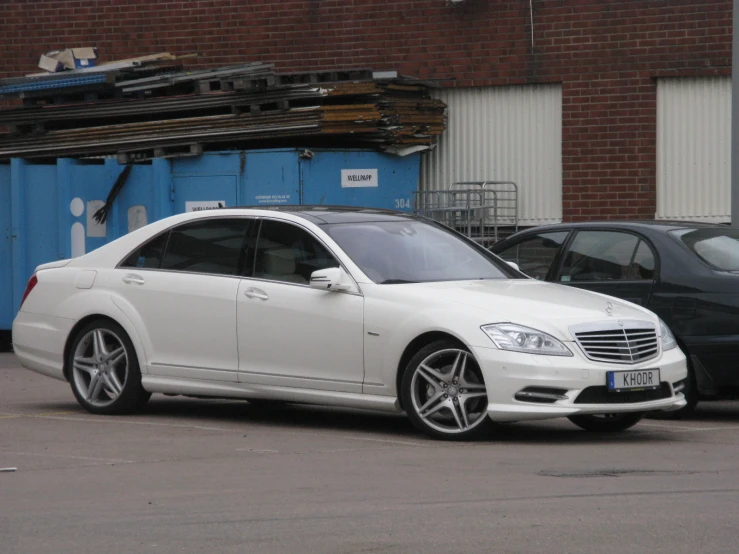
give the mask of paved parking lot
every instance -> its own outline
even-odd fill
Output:
[[[21,369],[12,354],[0,354],[0,468],[17,467],[17,471],[0,473],[0,552],[338,552],[590,552],[735,552],[739,491],[739,403],[704,403],[695,417],[682,421],[646,420],[632,430],[616,436],[589,434],[564,421],[505,425],[485,442],[459,444],[434,442],[416,433],[404,418],[364,412],[297,406],[276,410],[257,409],[246,402],[153,397],[145,412],[131,417],[97,417],[81,410],[67,385]]]

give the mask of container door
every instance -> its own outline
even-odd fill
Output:
[[[194,175],[192,176],[173,176],[174,212],[180,213],[238,205],[238,177],[234,175]]]
[[[307,205],[338,205],[370,207],[411,211],[412,192],[418,189],[420,158],[418,153],[402,157],[374,152],[358,151],[317,151],[312,158],[302,157],[300,161],[303,203]]]
[[[244,187],[243,204],[252,206],[281,204],[286,205],[297,205],[301,204],[300,178],[296,150],[279,150],[275,151],[246,153],[243,170]]]

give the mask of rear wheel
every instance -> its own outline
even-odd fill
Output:
[[[569,416],[568,419],[577,426],[587,431],[596,432],[616,432],[623,431],[632,427],[638,423],[644,417],[644,413],[640,412],[636,413],[610,414],[577,415]]]
[[[149,399],[150,395],[141,385],[141,374],[134,348],[127,334],[118,324],[108,320],[98,320],[88,324],[77,332],[70,349],[67,362],[71,368],[70,379],[72,390],[79,403],[88,411],[98,414],[121,414],[133,412]]]
[[[420,350],[412,359],[405,370],[401,384],[401,392],[404,408],[413,425],[432,437],[448,440],[470,440],[481,436],[490,430],[492,422],[487,415],[488,400],[482,372],[474,357],[466,348],[449,340],[441,340],[428,345]]]

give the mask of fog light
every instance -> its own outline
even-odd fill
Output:
[[[562,400],[569,399],[565,394],[566,390],[562,389],[542,387],[528,387],[516,393],[514,397],[517,400],[525,402],[542,403],[550,404]]]

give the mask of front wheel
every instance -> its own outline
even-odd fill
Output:
[[[594,432],[619,432],[630,428],[637,424],[644,417],[644,413],[639,412],[637,413],[609,414],[579,415],[568,416],[568,419],[577,426],[587,431]]]
[[[441,340],[428,345],[420,350],[409,363],[404,373],[401,384],[401,396],[406,413],[415,427],[432,437],[447,440],[470,440],[481,436],[490,430],[492,422],[487,415],[488,398],[482,372],[474,357],[466,348],[449,340]]]
[[[147,401],[151,395],[141,386],[141,375],[138,362],[133,345],[122,327],[110,320],[99,320],[90,323],[81,329],[76,335],[69,351],[70,382],[74,394],[79,403],[88,411],[98,414],[121,414],[133,412]]]

